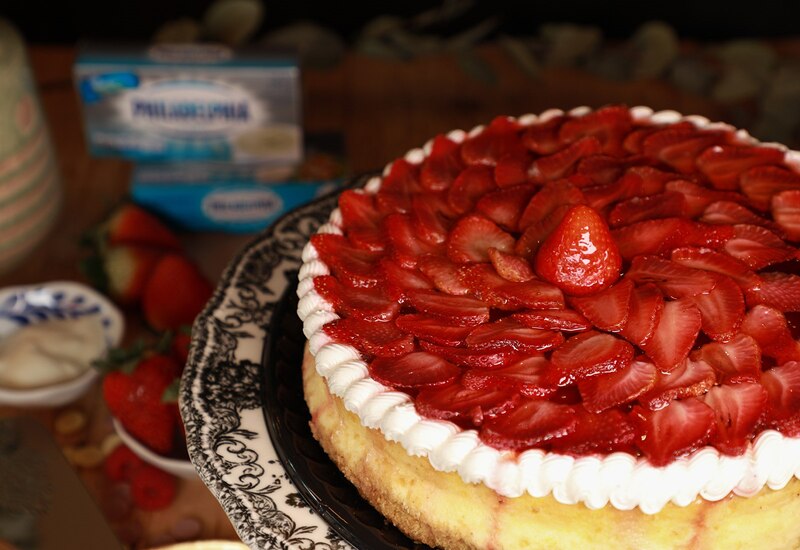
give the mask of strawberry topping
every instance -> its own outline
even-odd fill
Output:
[[[737,133],[688,120],[667,124],[633,118],[626,107],[610,106],[585,114],[550,113],[531,125],[503,116],[459,142],[441,134],[431,142],[422,161],[397,160],[389,166],[378,190],[347,190],[340,195],[341,234],[325,233],[311,237],[315,252],[330,274],[314,276],[314,288],[338,317],[321,329],[330,339],[356,347],[374,379],[388,387],[411,393],[418,413],[478,431],[483,442],[501,449],[522,450],[534,447],[575,455],[623,451],[643,456],[659,467],[708,443],[726,455],[744,454],[759,431],[769,427],[791,436],[800,436],[800,348],[795,311],[800,313],[800,172],[779,148],[754,145]]]

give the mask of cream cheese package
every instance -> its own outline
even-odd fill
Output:
[[[184,229],[196,231],[220,231],[236,233],[247,233],[260,231],[288,211],[336,189],[342,180],[318,180],[283,177],[267,166],[223,164],[183,164],[168,165],[138,165],[134,170],[131,187],[131,195],[134,201]]]
[[[144,48],[87,46],[81,49],[74,68],[75,82],[83,110],[88,148],[92,155],[121,157],[137,161],[223,161],[293,163],[302,157],[302,134],[300,116],[299,68],[293,56],[254,50],[233,50],[224,46],[209,44],[172,45],[162,44]]]

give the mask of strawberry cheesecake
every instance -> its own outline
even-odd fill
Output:
[[[496,119],[484,127],[441,135],[393,162],[363,188],[342,192],[338,207],[305,247],[298,285],[299,313],[308,342],[302,377],[315,438],[366,499],[412,539],[440,548],[543,549],[572,548],[800,548],[800,379],[798,243],[800,239],[800,155],[776,144],[761,144],[745,132],[699,117],[639,107],[608,106]]]

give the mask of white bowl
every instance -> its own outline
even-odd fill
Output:
[[[135,454],[145,462],[177,477],[186,479],[197,478],[197,473],[192,464],[188,459],[184,460],[165,457],[156,453],[144,445],[126,431],[117,418],[112,419],[114,429],[124,444]]]
[[[0,339],[27,325],[48,320],[83,317],[90,315],[100,316],[105,335],[106,349],[119,346],[124,330],[124,317],[118,308],[106,298],[94,290],[82,284],[66,281],[0,288]],[[77,399],[86,392],[99,375],[93,367],[77,377],[57,384],[25,389],[0,386],[0,404],[24,407],[56,407]]]

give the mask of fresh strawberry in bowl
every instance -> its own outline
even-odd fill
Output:
[[[177,390],[184,363],[175,353],[162,352],[158,349],[148,349],[141,345],[136,345],[127,350],[115,350],[110,354],[109,359],[97,366],[106,371],[102,387],[105,402],[112,415],[115,430],[126,445],[145,462],[179,477],[191,478],[196,474],[188,458],[185,443],[185,435],[177,404]]]

